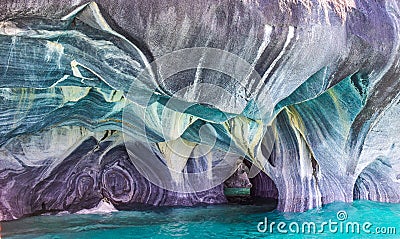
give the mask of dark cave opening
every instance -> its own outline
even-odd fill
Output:
[[[252,205],[263,205],[266,211],[271,211],[276,209],[278,204],[278,191],[275,184],[271,178],[263,172],[261,171],[255,176],[252,178],[248,178],[249,172],[249,168],[252,168],[252,163],[246,160],[238,162],[237,169],[233,175],[224,182],[224,193],[227,199],[229,204]]]

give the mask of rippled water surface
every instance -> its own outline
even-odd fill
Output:
[[[351,204],[339,203],[330,204],[320,209],[311,210],[304,213],[283,213],[270,210],[271,205],[223,205],[188,208],[161,208],[156,210],[142,211],[126,211],[97,215],[77,215],[39,216],[27,218],[15,221],[2,223],[1,238],[168,238],[172,237],[183,238],[283,238],[290,234],[297,238],[400,238],[400,204],[390,204],[365,201],[357,201]],[[351,224],[348,232],[344,229],[340,233],[340,224],[345,226],[348,222],[360,224],[360,233],[351,231]],[[314,235],[311,225],[310,231],[306,224],[302,230],[304,222],[313,222],[316,226],[316,231]],[[261,221],[259,229],[264,230],[265,218],[267,218],[268,227],[266,232],[259,232],[257,227]],[[329,219],[336,227],[332,225],[331,232],[328,224],[322,227],[323,232],[319,233],[323,222],[329,223]],[[280,233],[277,226],[280,222],[287,223]],[[378,228],[379,233],[386,229],[386,234],[376,234]],[[366,222],[367,228],[365,232],[362,228]],[[296,224],[299,225],[299,232],[296,231]],[[275,222],[270,232],[271,222]]]

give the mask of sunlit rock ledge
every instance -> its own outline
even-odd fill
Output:
[[[193,193],[169,191],[150,182],[139,172],[124,143],[124,137],[131,137],[139,142],[149,142],[149,149],[156,157],[149,157],[139,152],[143,160],[160,160],[175,170],[186,172],[209,172],[200,182],[209,185],[219,172],[213,167],[226,152],[233,153],[252,168],[262,170],[251,179],[251,196],[277,199],[277,209],[284,211],[303,211],[335,201],[350,202],[356,198],[388,202],[400,202],[399,128],[398,124],[400,79],[399,50],[400,4],[396,1],[273,0],[269,1],[109,1],[6,1],[0,4],[0,221],[47,213],[76,212],[97,207],[105,198],[118,210],[142,208],[148,206],[164,206],[227,203],[222,183],[204,191]],[[195,47],[205,47],[223,50],[244,60],[259,74],[259,78],[246,77],[234,80],[225,74],[197,67],[172,76],[163,82],[157,80],[159,65],[150,65],[157,59],[175,51]],[[177,95],[182,105],[189,103],[194,107],[184,113],[165,103]],[[211,128],[216,139],[212,142],[198,132],[205,127]],[[205,84],[225,89],[229,94],[220,96],[217,91],[200,88]],[[190,157],[205,147],[211,147],[210,153],[197,158]],[[166,180],[186,184],[185,178],[177,178],[172,171]],[[273,143],[266,154],[265,147],[269,145],[268,132],[273,132]],[[187,145],[185,157],[174,152],[182,150],[181,140]],[[141,94],[152,96],[146,104],[141,103]],[[215,59],[219,65],[232,64],[219,58]],[[154,72],[142,77],[144,68]],[[127,106],[130,110],[127,118],[123,116]],[[233,62],[234,69],[240,67],[239,62]],[[172,65],[182,59],[171,59]],[[204,98],[213,104],[204,104]],[[232,173],[238,164],[232,164]]]

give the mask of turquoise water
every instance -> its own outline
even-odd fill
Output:
[[[162,208],[150,211],[124,211],[99,215],[73,215],[51,216],[38,216],[10,222],[1,223],[2,227],[1,238],[130,238],[169,238],[173,237],[180,238],[283,238],[291,234],[296,238],[400,238],[400,204],[392,204],[363,201],[357,201],[351,204],[341,203],[332,203],[319,209],[315,209],[302,213],[283,213],[271,210],[272,205],[226,205],[206,206],[191,208]],[[362,225],[367,222],[373,224],[369,227],[370,235],[363,231],[359,233],[331,232],[326,226],[324,232],[314,234],[307,231],[296,233],[296,227],[292,225],[294,233],[289,231],[285,234],[279,233],[275,225],[271,234],[268,230],[264,233],[258,232],[257,227],[261,221],[265,221],[266,216],[269,223],[273,221],[277,224],[282,222],[302,225],[305,222],[313,222],[319,224],[325,221],[340,222],[356,222]],[[392,235],[372,234],[377,227],[381,228],[396,227],[396,234]],[[340,212],[347,214],[347,219],[340,221],[337,214]]]

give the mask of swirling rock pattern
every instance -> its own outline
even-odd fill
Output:
[[[199,1],[184,2],[109,0],[88,1],[31,1],[8,0],[0,2],[0,220],[8,220],[34,214],[66,211],[73,212],[96,206],[102,198],[108,198],[117,209],[132,209],[146,205],[194,205],[200,203],[226,203],[222,184],[208,190],[196,193],[177,193],[160,188],[142,176],[131,160],[123,142],[123,119],[128,136],[148,142],[158,159],[182,171],[199,172],[206,170],[221,160],[219,152],[232,151],[262,170],[252,181],[252,195],[277,199],[279,211],[302,211],[338,200],[349,202],[356,198],[399,203],[400,170],[398,166],[398,134],[400,55],[400,4],[396,1],[348,0],[344,1],[322,0],[224,1],[211,2]],[[206,47],[220,49],[238,56],[250,64],[261,77],[239,79],[240,84],[221,73],[197,68],[174,75],[164,82],[157,81],[157,68],[144,77],[139,77],[143,69],[149,68],[152,61],[168,53],[190,47]],[[188,143],[188,156],[209,143],[198,133],[203,126],[211,127],[216,135],[212,154],[196,159],[175,154],[168,146],[179,147],[178,140]],[[179,95],[181,104],[192,103],[194,107],[187,112],[179,112],[165,103],[175,95]],[[149,102],[127,97],[131,88],[144,94],[153,94]],[[203,82],[226,89],[230,97],[202,89]],[[275,136],[272,152],[268,151],[267,129],[271,129]],[[122,117],[127,104],[132,108],[131,118]],[[205,185],[217,172],[211,170],[209,176],[203,178]],[[201,103],[206,98],[213,99],[213,106]],[[162,122],[162,111],[167,115],[168,123]],[[192,89],[181,94],[183,88]],[[176,180],[171,171],[170,180]],[[222,57],[218,63],[226,64]]]
[[[2,171],[0,182],[2,190],[0,194],[1,202],[0,207],[2,214],[2,220],[8,220],[30,215],[34,215],[48,212],[57,213],[65,211],[76,212],[84,208],[88,209],[96,206],[102,198],[108,198],[117,209],[139,209],[147,206],[169,206],[178,205],[191,206],[202,203],[211,204],[226,202],[222,185],[206,191],[197,193],[178,193],[165,190],[160,188],[146,180],[137,170],[131,162],[123,144],[118,144],[121,140],[117,132],[109,133],[109,137],[105,138],[101,135],[94,135],[82,128],[66,127],[60,132],[59,128],[40,134],[45,136],[54,135],[58,138],[62,132],[66,134],[62,141],[78,136],[82,137],[73,142],[76,146],[72,152],[60,152],[62,160],[46,158],[40,165],[27,166],[20,161],[20,168],[8,169]],[[28,151],[28,146],[39,141],[33,136],[28,139],[20,140],[26,143],[20,143],[20,147]],[[41,147],[42,152],[51,150],[53,146],[57,146],[62,143],[53,137],[50,147]],[[79,131],[74,136],[69,133]],[[200,168],[195,170],[205,170]]]

